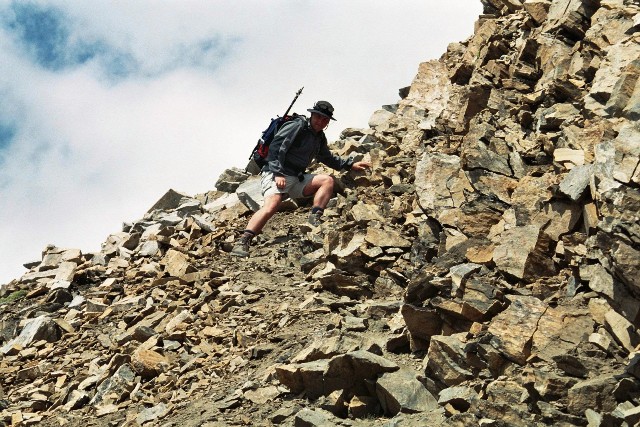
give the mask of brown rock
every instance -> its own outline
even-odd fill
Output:
[[[132,356],[131,363],[134,370],[144,378],[149,379],[155,377],[161,373],[167,371],[170,366],[169,360],[164,356],[156,351],[142,348],[138,348]]]
[[[521,279],[529,280],[539,277],[550,276],[555,274],[556,270],[553,261],[550,257],[550,238],[534,225],[527,226],[517,227],[502,232],[500,236],[499,242],[494,250],[493,259],[498,269],[515,277]]]
[[[179,277],[183,276],[189,273],[195,272],[197,270],[191,264],[188,256],[176,250],[171,249],[167,253],[163,259],[161,263],[165,266],[165,270],[170,276]]]
[[[488,331],[493,336],[491,343],[497,349],[507,358],[521,365],[525,364],[527,359],[531,353],[531,341],[537,329],[538,322],[547,309],[546,305],[535,297],[517,296],[507,296],[506,298],[511,302],[510,306],[504,311],[496,316],[491,322]]]

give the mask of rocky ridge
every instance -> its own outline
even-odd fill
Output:
[[[29,272],[0,289],[0,422],[9,425],[294,425],[298,426],[357,425],[413,426],[442,425],[536,426],[541,425],[636,425],[640,420],[640,227],[640,6],[631,0],[483,0],[485,9],[470,40],[451,44],[440,60],[422,63],[411,86],[400,91],[401,101],[373,113],[368,129],[345,129],[332,148],[340,154],[366,157],[373,162],[372,172],[337,175],[338,190],[319,229],[305,225],[305,201],[290,201],[259,236],[248,261],[228,257],[233,240],[260,201],[256,179],[234,168],[223,173],[212,192],[193,197],[170,190],[141,218],[108,237],[98,254],[48,246],[38,262],[27,264]]]

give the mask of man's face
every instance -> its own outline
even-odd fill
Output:
[[[328,124],[330,120],[329,118],[320,114],[314,113],[313,114],[312,112],[310,122],[311,120],[311,127],[315,130],[313,131],[319,132],[325,129]]]

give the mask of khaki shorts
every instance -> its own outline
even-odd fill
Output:
[[[304,174],[301,182],[298,177],[292,176],[285,176],[286,182],[285,187],[281,189],[277,188],[273,172],[261,172],[261,188],[263,196],[266,197],[276,194],[283,194],[295,199],[299,198],[310,197],[303,195],[304,188],[309,184],[315,175],[313,174]]]

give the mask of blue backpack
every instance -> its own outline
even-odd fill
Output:
[[[274,119],[271,119],[269,126],[262,132],[262,136],[258,141],[249,158],[251,162],[253,160],[260,170],[266,164],[270,145],[279,129],[287,122],[301,116],[295,113],[289,116],[289,112],[297,99],[302,92],[303,88],[300,88],[296,93],[295,97],[282,117],[279,116]],[[247,170],[250,168],[247,165]]]
[[[273,119],[272,118],[269,125],[262,133],[262,135],[252,153],[251,157],[261,169],[266,164],[270,145],[279,129],[286,123],[300,116],[294,112],[292,115],[287,115]]]

